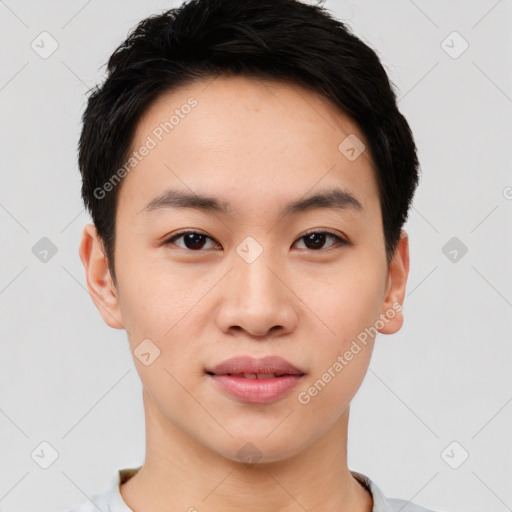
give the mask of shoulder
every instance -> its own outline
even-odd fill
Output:
[[[117,469],[113,475],[108,489],[104,492],[96,494],[83,503],[77,506],[67,510],[64,512],[133,512],[124,501],[120,493],[120,484],[125,482],[137,473],[142,466],[134,468]]]
[[[96,512],[100,511],[105,512],[110,511],[111,507],[110,506],[112,491],[115,487],[118,477],[116,472],[109,488],[105,492],[95,493],[92,497],[87,497],[87,501],[84,502],[65,511],[66,512]]]
[[[387,500],[389,504],[389,510],[393,512],[438,512],[436,511],[432,510],[406,500],[393,498],[388,498]]]
[[[98,510],[105,511],[109,510],[108,505],[108,501],[105,495],[94,495],[90,500],[70,509],[69,509],[64,512],[98,512]]]
[[[365,486],[372,496],[374,505],[372,511],[373,512],[442,512],[440,511],[435,511],[404,499],[392,498],[387,498],[377,484],[367,476],[361,473],[355,471],[351,471],[352,475]]]

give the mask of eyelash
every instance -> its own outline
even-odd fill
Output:
[[[318,252],[350,244],[338,235],[328,231],[310,231],[301,236],[297,240],[301,240],[309,235],[314,234],[324,234],[332,237],[335,241],[335,243],[326,249],[320,249],[316,250],[312,249],[305,249],[314,252]],[[184,236],[184,235],[193,234],[201,235],[214,241],[213,238],[199,231],[191,230],[189,231],[184,231],[180,233],[174,235],[170,238],[164,241],[162,245],[170,245],[174,243],[174,241]],[[194,250],[177,246],[181,249],[191,252],[202,252],[204,249]]]

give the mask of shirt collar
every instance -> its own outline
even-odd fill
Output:
[[[133,512],[124,501],[120,492],[120,485],[128,480],[138,472],[142,466],[135,468],[129,468],[117,470],[114,475],[111,482],[111,496],[109,502],[110,512]],[[380,489],[369,477],[361,473],[352,470],[351,473],[370,493],[373,499],[373,505],[372,512],[393,512],[389,502]]]
[[[355,471],[351,471],[351,473],[356,479],[362,483],[372,496],[373,500],[373,505],[372,512],[393,512],[390,504],[388,500],[378,486],[367,476],[361,473]]]
[[[128,480],[138,472],[142,466],[141,467],[121,469],[116,471],[112,479],[111,486],[111,496],[109,500],[109,512],[134,512],[124,501],[120,492],[120,485]]]

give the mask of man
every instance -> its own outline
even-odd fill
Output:
[[[83,180],[82,195],[95,223],[85,226],[80,250],[89,292],[105,322],[112,328],[125,329],[142,384],[146,426],[146,457],[143,466],[116,471],[110,489],[72,512],[102,509],[113,512],[230,511],[388,512],[402,510],[428,512],[426,508],[398,499],[388,499],[370,478],[347,467],[347,434],[350,403],[367,372],[377,332],[388,335],[400,329],[409,264],[408,237],[402,229],[419,179],[416,148],[409,126],[399,111],[387,76],[375,53],[320,7],[293,0],[197,0],[142,21],[110,58],[106,82],[91,94],[84,116],[78,157]]]

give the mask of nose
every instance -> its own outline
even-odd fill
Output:
[[[223,288],[220,308],[217,311],[217,323],[220,329],[226,333],[238,331],[244,331],[251,336],[260,338],[272,336],[279,336],[290,332],[295,329],[298,319],[298,304],[299,300],[293,291],[293,283],[282,267],[276,264],[265,251],[254,261],[249,263],[240,258],[236,258],[232,269],[225,278],[226,282]]]

